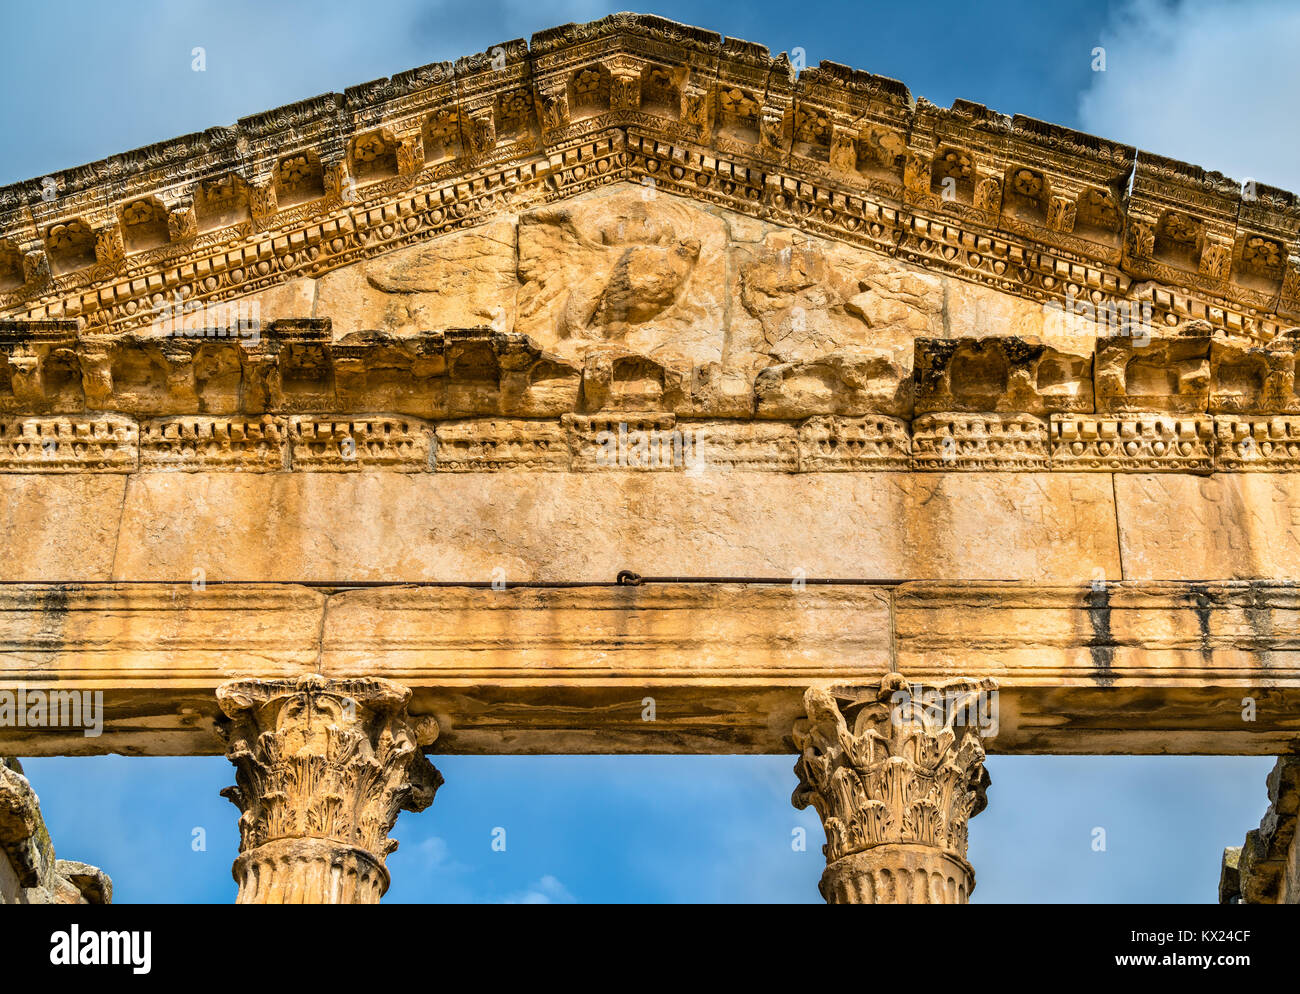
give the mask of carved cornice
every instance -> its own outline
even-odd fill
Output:
[[[1241,188],[1215,173],[1021,116],[1007,117],[962,100],[946,110],[913,98],[903,84],[827,62],[796,75],[784,54],[773,59],[765,48],[650,16],[619,13],[589,24],[563,26],[450,63],[434,64],[0,190],[0,314],[75,319],[88,329],[120,332],[147,324],[159,303],[179,294],[193,302],[227,301],[300,276],[313,276],[521,208],[566,198],[607,183],[629,180],[873,249],[908,262],[1038,301],[1089,297],[1098,304],[1126,300],[1135,282],[1156,281],[1168,287],[1150,289],[1157,324],[1203,319],[1219,329],[1267,340],[1300,311],[1300,209],[1294,195],[1252,182]]]
[[[860,470],[1177,472],[1184,473],[1290,471],[1300,468],[1300,395],[1296,391],[1297,334],[1288,333],[1263,346],[1228,340],[1194,324],[1172,337],[1102,337],[1093,355],[1071,354],[1018,338],[916,339],[912,372],[881,356],[843,352],[762,370],[749,385],[737,375],[720,381],[718,365],[687,371],[616,346],[593,350],[580,365],[547,353],[523,335],[470,328],[401,339],[367,332],[332,341],[329,320],[284,319],[244,339],[82,335],[66,323],[0,325],[0,473],[150,472],[171,470],[464,472],[521,469],[564,471],[746,469],[789,473]]]

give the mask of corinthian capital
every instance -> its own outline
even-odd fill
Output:
[[[958,680],[935,686],[909,685],[895,672],[863,699],[812,687],[805,695],[806,719],[797,722],[793,737],[801,755],[794,768],[800,782],[791,800],[797,808],[815,807],[825,828],[827,868],[819,887],[830,903],[965,903],[974,884],[974,873],[966,861],[968,820],[985,808],[988,779],[980,737],[996,729],[996,684],[991,680]]]
[[[233,681],[218,688],[217,698],[226,716],[227,757],[236,765],[237,785],[221,792],[240,808],[241,853],[232,870],[240,886],[238,903],[376,903],[390,883],[384,860],[398,845],[388,837],[401,810],[420,811],[430,805],[443,779],[419,749],[436,737],[436,724],[429,718],[417,729],[405,713],[411,691],[393,682],[371,678],[334,680],[314,675],[294,679]]]

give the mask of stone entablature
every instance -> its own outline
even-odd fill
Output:
[[[970,670],[997,676],[1001,711],[990,754],[1203,754],[1270,755],[1293,751],[1300,740],[1300,681],[1292,649],[1300,638],[1300,587],[1293,583],[1082,583],[1067,587],[1034,581],[987,583],[901,583],[888,586],[820,585],[812,574],[807,585],[720,583],[567,586],[390,584],[349,589],[323,585],[215,582],[198,591],[189,583],[4,584],[0,590],[0,685],[44,689],[103,688],[103,735],[86,736],[81,728],[0,728],[4,748],[27,755],[211,755],[219,752],[217,687],[236,677],[287,680],[315,673],[335,680],[381,677],[412,689],[412,721],[438,720],[438,751],[454,754],[699,753],[785,754],[808,687],[854,688],[896,669],[915,682],[942,684]],[[644,715],[647,696],[655,701],[654,721]]]
[[[161,299],[230,300],[303,276],[313,276],[512,212],[625,180],[868,248],[909,263],[1036,301],[1089,297],[1098,304],[1123,300],[1136,288],[1153,300],[1157,323],[1209,320],[1216,328],[1267,340],[1300,314],[1300,209],[1293,194],[1251,182],[1243,188],[1215,173],[1021,116],[1010,118],[962,100],[948,110],[914,99],[903,84],[829,63],[796,74],[785,55],[647,15],[617,14],[589,24],[564,26],[451,63],[436,64],[321,97],[0,190],[0,313],[15,317],[77,319],[91,330],[140,328]]]
[[[185,416],[139,421],[112,415],[0,417],[0,474],[173,472],[177,471],[458,473],[499,471],[704,473],[719,470],[797,473],[889,471],[952,472],[1023,471],[1168,473],[1300,472],[1300,417],[1053,415],[1050,421],[1026,415],[954,414],[920,416],[912,423],[881,417],[819,416],[795,423],[687,420],[668,415],[627,415],[590,424],[574,415],[558,421],[494,418],[431,422],[402,415]]]
[[[10,390],[0,390],[0,473],[167,471],[171,470],[460,472],[529,469],[558,471],[736,469],[796,472],[855,470],[1181,472],[1292,471],[1300,468],[1300,396],[1296,389],[1297,332],[1262,345],[1222,339],[1194,326],[1173,337],[1099,337],[1094,355],[1069,354],[1019,337],[916,339],[913,372],[871,357],[832,356],[763,369],[748,390],[722,393],[708,369],[683,370],[614,345],[591,350],[581,364],[544,352],[526,336],[469,328],[402,339],[359,332],[334,342],[328,319],[275,320],[251,342],[82,336],[67,322],[0,327],[0,351]],[[841,386],[828,392],[821,375],[827,370]]]

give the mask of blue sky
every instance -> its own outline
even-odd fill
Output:
[[[395,833],[401,848],[388,860],[394,882],[386,900],[394,902],[817,902],[823,835],[815,814],[790,807],[794,757],[434,757],[446,780],[430,810],[401,816]],[[1264,779],[1272,759],[1216,757],[994,757],[988,809],[971,822],[970,859],[977,872],[976,902],[1203,902],[1215,900],[1221,852],[1258,824],[1266,806]],[[217,793],[234,779],[222,757],[177,759],[103,757],[25,761],[59,854],[105,867],[114,878],[116,901],[234,901],[230,866],[237,849],[236,808]],[[492,850],[493,831],[505,829],[505,852]],[[793,843],[795,829],[804,828],[808,847],[797,852]],[[1092,849],[1096,828],[1105,829],[1105,852]]]
[[[1247,178],[1300,191],[1300,135],[1292,102],[1300,88],[1300,5],[1262,0],[1235,2],[884,3],[748,2],[742,3],[644,3],[636,8],[784,50],[803,47],[809,65],[825,58],[898,79],[941,106],[958,97],[1071,126]],[[244,0],[193,3],[140,0],[118,4],[54,2],[7,5],[0,47],[0,124],[11,139],[0,152],[0,184],[29,178],[434,61],[452,59],[568,21],[594,19],[623,5],[477,0],[473,3],[326,0],[290,5]],[[822,836],[814,814],[790,808],[793,757],[434,757],[448,781],[430,811],[398,821],[401,849],[391,859],[393,901],[816,901]],[[990,807],[971,825],[971,855],[979,880],[974,900],[1045,902],[1214,901],[1222,847],[1238,843],[1263,814],[1269,759],[992,757]],[[234,777],[225,760],[103,758],[26,761],[60,856],[99,864],[113,876],[120,901],[230,901],[235,891],[228,871],[237,847],[236,809],[216,793]],[[205,48],[206,71],[191,71],[195,46]],[[792,849],[792,831],[807,829],[807,851]],[[506,829],[506,851],[490,848],[494,828]],[[1105,48],[1106,71],[1093,71],[1096,47]],[[1097,827],[1106,829],[1106,851],[1092,849]]]

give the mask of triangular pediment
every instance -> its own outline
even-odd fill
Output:
[[[1075,132],[960,101],[947,110],[913,98],[902,84],[828,63],[798,73],[784,55],[656,18],[624,14],[503,44],[477,56],[422,68],[0,191],[0,413],[22,417],[98,412],[129,417],[232,416],[261,418],[388,411],[424,419],[601,417],[615,411],[667,417],[779,420],[993,414],[1015,467],[1046,459],[1048,418],[1107,413],[1292,415],[1297,409],[1293,325],[1300,317],[1300,210],[1294,197]],[[904,438],[904,428],[886,419],[867,431]],[[947,425],[940,434],[990,431],[989,425]],[[889,441],[880,459],[911,459]]]
[[[621,181],[903,259],[907,263],[1035,301],[1088,296],[1092,303],[1148,296],[1162,321],[1207,320],[1229,332],[1267,340],[1300,313],[1300,211],[1293,195],[1251,182],[1245,190],[1220,175],[1027,118],[1004,116],[961,100],[948,110],[913,98],[902,83],[828,63],[798,73],[783,53],[774,59],[765,48],[649,16],[620,13],[590,24],[567,25],[460,60],[425,67],[0,190],[0,317],[73,320],[95,334],[144,327],[161,301],[179,294],[192,301],[231,300],[336,269]]]

